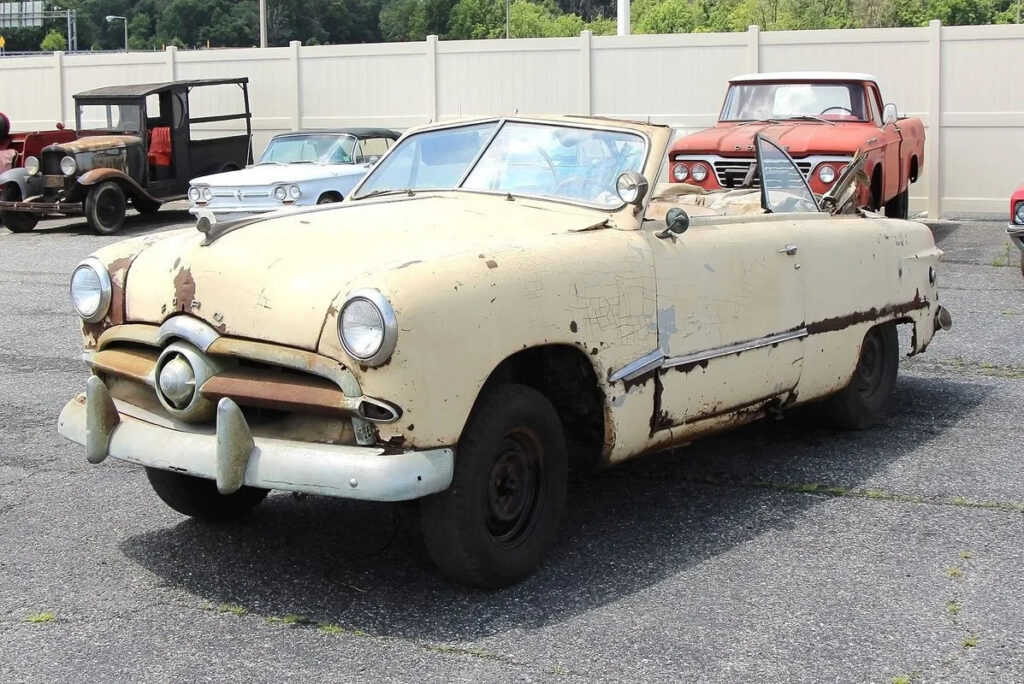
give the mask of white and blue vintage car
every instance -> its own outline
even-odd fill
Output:
[[[394,144],[400,134],[390,129],[376,128],[343,128],[343,129],[295,131],[274,136],[257,162],[247,168],[195,178],[191,181],[188,196],[192,204],[190,213],[220,222],[292,207],[339,202],[358,182],[375,162]]]

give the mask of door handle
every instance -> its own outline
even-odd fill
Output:
[[[779,253],[784,253],[788,255],[792,256],[796,254],[798,250],[797,245],[793,244],[788,244],[783,248],[778,250]]]

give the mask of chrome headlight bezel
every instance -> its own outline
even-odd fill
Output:
[[[194,203],[200,202],[202,197],[200,189],[194,186],[189,188],[187,196],[188,196],[188,199]]]
[[[367,288],[351,292],[339,310],[337,320],[337,332],[339,340],[346,353],[354,360],[365,366],[374,367],[384,364],[391,358],[397,344],[398,330],[397,319],[394,309],[389,301],[382,293],[375,289]],[[376,308],[381,320],[382,327],[379,344],[373,353],[360,355],[355,352],[346,337],[345,322],[345,314],[349,307],[356,302],[367,302]]]
[[[39,175],[40,169],[40,161],[37,157],[30,155],[25,160],[23,165],[26,172],[31,176]]]
[[[202,187],[200,190],[202,200],[205,202],[210,202],[213,198],[213,190],[209,187]]]
[[[1024,200],[1016,202],[1014,210],[1014,219],[1017,224],[1024,224]]]
[[[287,190],[288,194],[288,198],[292,200],[297,200],[302,197],[302,192],[301,188],[297,185],[290,185]]]
[[[701,162],[696,162],[690,169],[690,175],[696,182],[700,183],[707,179],[709,172],[707,166]]]
[[[76,266],[71,277],[69,287],[72,303],[72,307],[82,320],[88,323],[95,323],[101,321],[109,311],[112,298],[112,284],[108,271],[102,262],[94,257],[88,257]],[[97,279],[99,288],[99,297],[96,308],[92,312],[80,310],[76,301],[75,290],[75,283],[76,275],[84,268],[94,273]]]
[[[275,187],[272,191],[273,197],[279,201],[283,202],[287,200],[288,196],[288,192],[286,186],[280,185]]]
[[[837,172],[835,168],[827,163],[822,165],[817,168],[817,176],[819,181],[827,185],[831,184],[837,179]]]
[[[74,175],[78,169],[76,160],[73,156],[67,155],[62,158],[60,162],[60,170],[64,175],[69,177]]]
[[[674,180],[678,182],[682,182],[686,181],[689,176],[689,172],[685,164],[678,163],[673,166],[673,176]]]

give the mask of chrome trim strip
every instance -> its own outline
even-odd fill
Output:
[[[192,343],[205,353],[209,348],[221,335],[214,329],[198,319],[185,315],[179,315],[168,319],[160,326],[158,339],[160,346],[164,346],[169,338],[180,338]]]
[[[629,381],[655,368],[660,367],[665,358],[664,353],[660,350],[656,350],[628,364],[617,371],[610,374],[608,382],[612,383],[622,380]]]
[[[609,375],[609,382],[613,383],[622,380],[628,381],[655,369],[677,367],[740,353],[806,337],[809,333],[806,327],[801,328],[760,338],[708,350],[680,356],[668,357],[660,350],[656,350],[628,364]]]

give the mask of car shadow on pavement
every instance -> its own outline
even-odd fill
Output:
[[[154,214],[147,215],[134,213],[129,213],[121,230],[114,236],[99,236],[102,237],[130,238],[157,229],[172,227],[182,227],[186,224],[194,225],[194,218],[185,210],[164,209]],[[46,222],[39,225],[33,231],[19,235],[45,234],[50,235],[97,235],[84,219],[66,219],[62,222]]]
[[[537,574],[514,587],[492,592],[468,589],[449,582],[434,568],[420,540],[415,506],[366,503],[319,497],[271,496],[248,521],[214,527],[192,521],[125,539],[121,551],[167,583],[216,604],[236,604],[267,619],[295,616],[305,624],[328,623],[374,635],[431,640],[471,640],[516,629],[555,624],[643,590],[763,534],[795,526],[806,513],[829,499],[806,492],[806,483],[853,488],[904,457],[915,458],[982,400],[989,390],[979,383],[925,376],[902,375],[889,417],[879,427],[863,432],[838,432],[819,426],[812,412],[799,412],[783,421],[761,421],[724,436],[706,439],[676,453],[645,458],[581,478],[572,487],[558,542]]]

